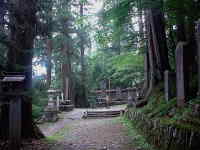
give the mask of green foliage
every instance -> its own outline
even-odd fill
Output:
[[[142,135],[142,133],[139,128],[137,128],[136,122],[128,120],[128,119],[124,117],[125,118],[121,118],[120,121],[126,128],[126,134],[132,139],[133,143],[132,143],[134,148],[136,149],[149,150],[155,150],[155,148],[147,142],[146,138]]]
[[[169,126],[168,125],[178,128],[179,129],[180,129],[196,131],[198,132],[199,130],[200,120],[198,116],[194,116],[193,112],[193,108],[195,104],[200,104],[200,103],[199,99],[194,99],[189,101],[187,107],[181,108],[177,108],[176,106],[177,102],[176,98],[174,98],[168,101],[168,102],[164,100],[164,96],[162,90],[161,92],[160,88],[156,88],[151,95],[148,100],[148,104],[142,108],[138,109],[130,109],[130,111],[136,111],[142,114],[144,114],[146,119],[153,120],[159,120],[161,124]]]
[[[124,53],[120,55],[116,55],[112,56],[112,55],[101,52],[97,52],[97,54],[91,57],[89,61],[90,66],[89,70],[92,72],[90,72],[91,82],[91,87],[94,88],[99,88],[99,84],[101,80],[107,79],[111,79],[111,85],[113,88],[118,87],[126,87],[131,86],[137,83],[142,81],[143,77],[142,73],[143,71],[143,56],[136,53],[130,52]]]
[[[96,31],[97,30],[95,38],[99,48],[102,50],[118,53],[125,51],[136,50],[132,48],[136,48],[135,42],[137,41],[137,31],[135,31],[133,23],[131,17],[132,19],[132,14],[130,13],[134,13],[134,11],[135,1],[127,0],[122,0],[118,1],[112,0],[114,1],[106,0],[104,3],[104,7],[102,11],[99,14],[99,20]]]
[[[41,84],[40,82],[42,81],[37,81],[37,84],[35,80],[34,82],[34,88],[32,94],[32,115],[34,119],[36,119],[42,116],[44,109],[47,104],[48,100],[46,90],[47,89],[42,86],[42,89],[40,85]]]
[[[34,97],[34,100],[32,106],[32,113],[33,119],[36,119],[42,116],[44,111],[45,106],[47,105],[48,99],[49,98],[42,98],[40,97],[42,96],[38,96],[41,98],[36,99]]]
[[[143,67],[143,58],[141,55],[130,52],[121,55],[112,57],[110,61],[111,63],[109,67],[109,65],[107,66],[111,69],[107,71],[109,75],[111,80],[112,80],[114,85],[119,86],[128,87],[126,86],[131,86],[141,81],[143,76],[142,77]]]
[[[164,97],[162,97],[162,101],[157,105],[160,107],[155,107],[155,105],[153,111],[148,115],[152,117],[153,117],[157,116],[155,117],[160,117],[168,115],[168,114],[171,110],[172,109],[176,106],[176,99],[171,100],[168,102],[167,103],[164,99]]]
[[[32,113],[33,119],[37,119],[38,117],[42,116],[43,110],[43,108],[41,106],[33,104],[32,107]]]

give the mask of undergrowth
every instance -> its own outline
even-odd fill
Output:
[[[132,141],[132,146],[137,150],[157,150],[151,145],[150,145],[142,134],[137,127],[135,122],[133,121],[131,121],[124,117],[121,117],[120,120],[120,122],[126,127],[126,131],[125,131],[128,136],[130,137],[133,142]]]
[[[196,104],[200,104],[200,100],[199,98],[188,101],[186,107],[182,108],[177,108],[176,104],[177,106],[176,98],[170,99],[172,100],[166,101],[164,98],[164,93],[159,89],[155,89],[155,90],[150,97],[149,100],[148,104],[142,108],[132,108],[134,109],[129,111],[138,111],[138,112],[143,114],[150,119],[159,119],[161,124],[168,125],[173,125],[178,128],[185,129],[195,130],[200,130],[200,121],[199,117],[193,115],[193,106]]]

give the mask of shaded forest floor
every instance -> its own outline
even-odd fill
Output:
[[[120,118],[92,119],[82,119],[82,116],[85,109],[75,109],[74,111],[67,113],[60,114],[61,119],[55,123],[47,123],[40,126],[40,127],[43,132],[47,137],[47,142],[45,139],[44,143],[46,143],[46,149],[53,150],[110,150],[134,150],[132,143],[133,142],[127,133],[126,128],[120,120]],[[119,109],[125,106],[118,106],[110,109],[114,110]],[[45,144],[41,144],[40,149],[44,148]]]

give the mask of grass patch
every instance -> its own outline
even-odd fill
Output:
[[[65,126],[65,127],[61,129],[53,135],[52,136],[48,136],[47,139],[49,141],[54,141],[63,140],[68,132],[69,132],[70,128],[67,126]]]
[[[152,145],[148,143],[146,139],[141,133],[137,127],[136,129],[136,125],[134,121],[131,121],[124,117],[122,117],[118,120],[123,124],[123,126],[126,128],[125,133],[130,137],[132,142],[132,146],[136,149],[149,150],[156,150]]]

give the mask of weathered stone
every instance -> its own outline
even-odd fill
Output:
[[[185,103],[185,91],[184,74],[184,46],[187,44],[184,42],[179,42],[176,49],[176,79],[177,95],[177,106],[180,107],[184,107]]]
[[[121,90],[122,89],[118,88],[116,90],[116,98],[120,100],[121,98]]]
[[[174,85],[176,84],[173,83],[175,79],[175,74],[171,72],[170,73],[167,69],[167,71],[165,71],[164,75],[165,89],[165,100],[168,101],[175,96],[175,90]]]
[[[194,109],[193,114],[195,117],[200,117],[200,104],[196,104],[195,103],[193,111]]]
[[[111,100],[110,95],[107,94],[106,97],[106,107],[109,108],[112,101]]]
[[[44,111],[44,121],[46,121],[53,122],[58,120],[58,112],[54,101],[50,100],[49,100],[48,104]]]
[[[136,94],[136,90],[132,89],[128,89],[128,107],[135,107],[136,105],[136,96],[137,98]]]
[[[132,97],[130,96],[128,96],[128,105],[126,106],[131,107],[135,106],[134,105],[132,99]]]
[[[44,121],[53,122],[57,121],[58,119],[58,115],[60,102],[59,97],[61,93],[61,91],[59,90],[50,90],[46,91],[48,92],[48,98],[49,96],[48,104],[44,111],[44,118],[43,116]]]

